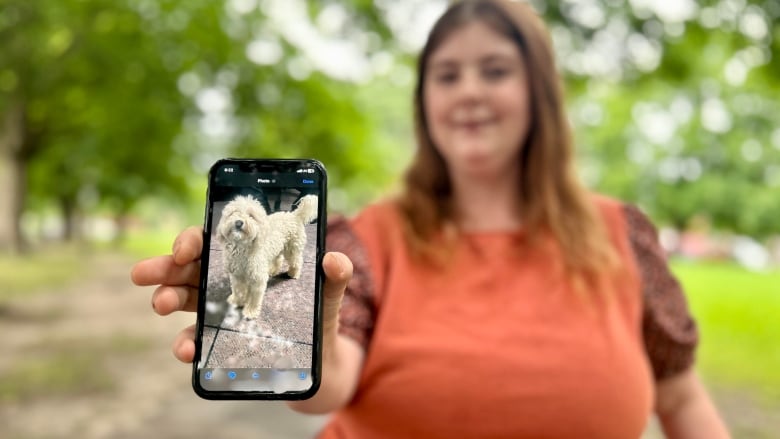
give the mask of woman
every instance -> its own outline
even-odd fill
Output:
[[[333,251],[322,260],[326,275],[323,364],[323,380],[319,392],[309,400],[290,403],[291,408],[305,413],[335,413],[321,436],[325,438],[369,438],[536,437],[639,438],[654,408],[669,438],[728,438],[728,434],[691,367],[697,335],[678,284],[668,271],[652,225],[636,208],[586,192],[573,175],[572,143],[550,41],[542,23],[528,5],[518,2],[479,0],[456,3],[437,22],[419,59],[415,111],[418,150],[406,177],[406,188],[398,198],[370,206],[354,219],[331,222],[327,239]],[[177,238],[172,255],[139,262],[132,275],[138,285],[161,284],[151,299],[158,314],[195,309],[198,262],[202,244],[198,228],[190,228]],[[173,344],[176,358],[191,363],[194,354],[193,327],[184,330]]]

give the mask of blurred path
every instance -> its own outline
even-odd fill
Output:
[[[31,354],[42,349],[73,351],[76,355],[83,346],[108,346],[94,367],[112,378],[115,388],[101,393],[61,396],[39,395],[20,402],[0,401],[0,435],[4,438],[46,439],[53,438],[108,438],[113,439],[152,438],[249,437],[263,439],[307,438],[315,435],[326,418],[299,415],[287,409],[283,403],[250,402],[221,402],[200,400],[192,391],[190,381],[191,366],[176,362],[170,351],[170,343],[181,328],[195,322],[194,313],[181,313],[163,318],[155,315],[150,308],[151,288],[136,288],[129,282],[129,270],[134,261],[116,255],[90,259],[93,277],[57,291],[45,292],[0,307],[0,344],[0,381],[6,369],[21,361],[29,360]],[[775,405],[762,403],[745,391],[739,389],[715,388],[713,394],[736,438],[777,438],[780,412]],[[642,439],[662,438],[656,427],[652,427]],[[141,346],[128,350],[126,343]]]
[[[179,330],[195,321],[194,314],[182,313],[164,318],[154,315],[150,306],[151,288],[141,289],[130,284],[129,271],[133,261],[119,256],[102,257],[91,262],[95,277],[58,291],[43,292],[26,299],[12,302],[0,311],[0,332],[13,336],[0,338],[0,371],[24,360],[32,349],[41,349],[41,342],[52,348],[71,345],[75,354],[83,346],[113,346],[120,340],[127,340],[142,347],[115,354],[108,348],[104,353],[106,358],[94,368],[106,368],[115,385],[114,390],[78,396],[38,396],[19,402],[0,401],[0,423],[3,437],[14,438],[182,438],[205,437],[298,438],[312,437],[326,419],[295,414],[280,403],[203,401],[192,392],[190,381],[191,367],[175,361],[170,350],[170,343]]]

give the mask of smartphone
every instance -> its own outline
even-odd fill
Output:
[[[192,380],[195,393],[206,399],[296,400],[310,397],[318,390],[321,374],[321,291],[324,277],[321,266],[325,242],[327,174],[324,167],[319,161],[308,159],[223,159],[214,164],[209,173],[203,239],[196,332],[196,348]]]

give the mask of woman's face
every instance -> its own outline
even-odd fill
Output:
[[[429,57],[423,84],[424,111],[432,141],[444,159],[453,177],[492,178],[517,172],[519,164],[518,155],[525,141],[530,125],[530,99],[524,62],[518,47],[510,40],[480,22],[472,22],[452,32]]]

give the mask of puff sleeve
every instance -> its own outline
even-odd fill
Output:
[[[363,348],[367,349],[373,332],[376,315],[376,306],[374,300],[374,291],[368,257],[362,243],[355,233],[347,219],[343,217],[338,216],[328,220],[326,250],[342,252],[350,259],[353,265],[353,276],[346,288],[340,311],[339,333],[349,336],[358,342]]]
[[[645,348],[650,361],[655,379],[660,380],[684,371],[694,363],[695,351],[699,338],[697,326],[689,311],[686,299],[679,282],[670,271],[664,251],[659,242],[657,230],[650,221],[635,205],[624,205],[631,246],[635,256],[641,280],[643,300],[643,318],[642,329]]]

